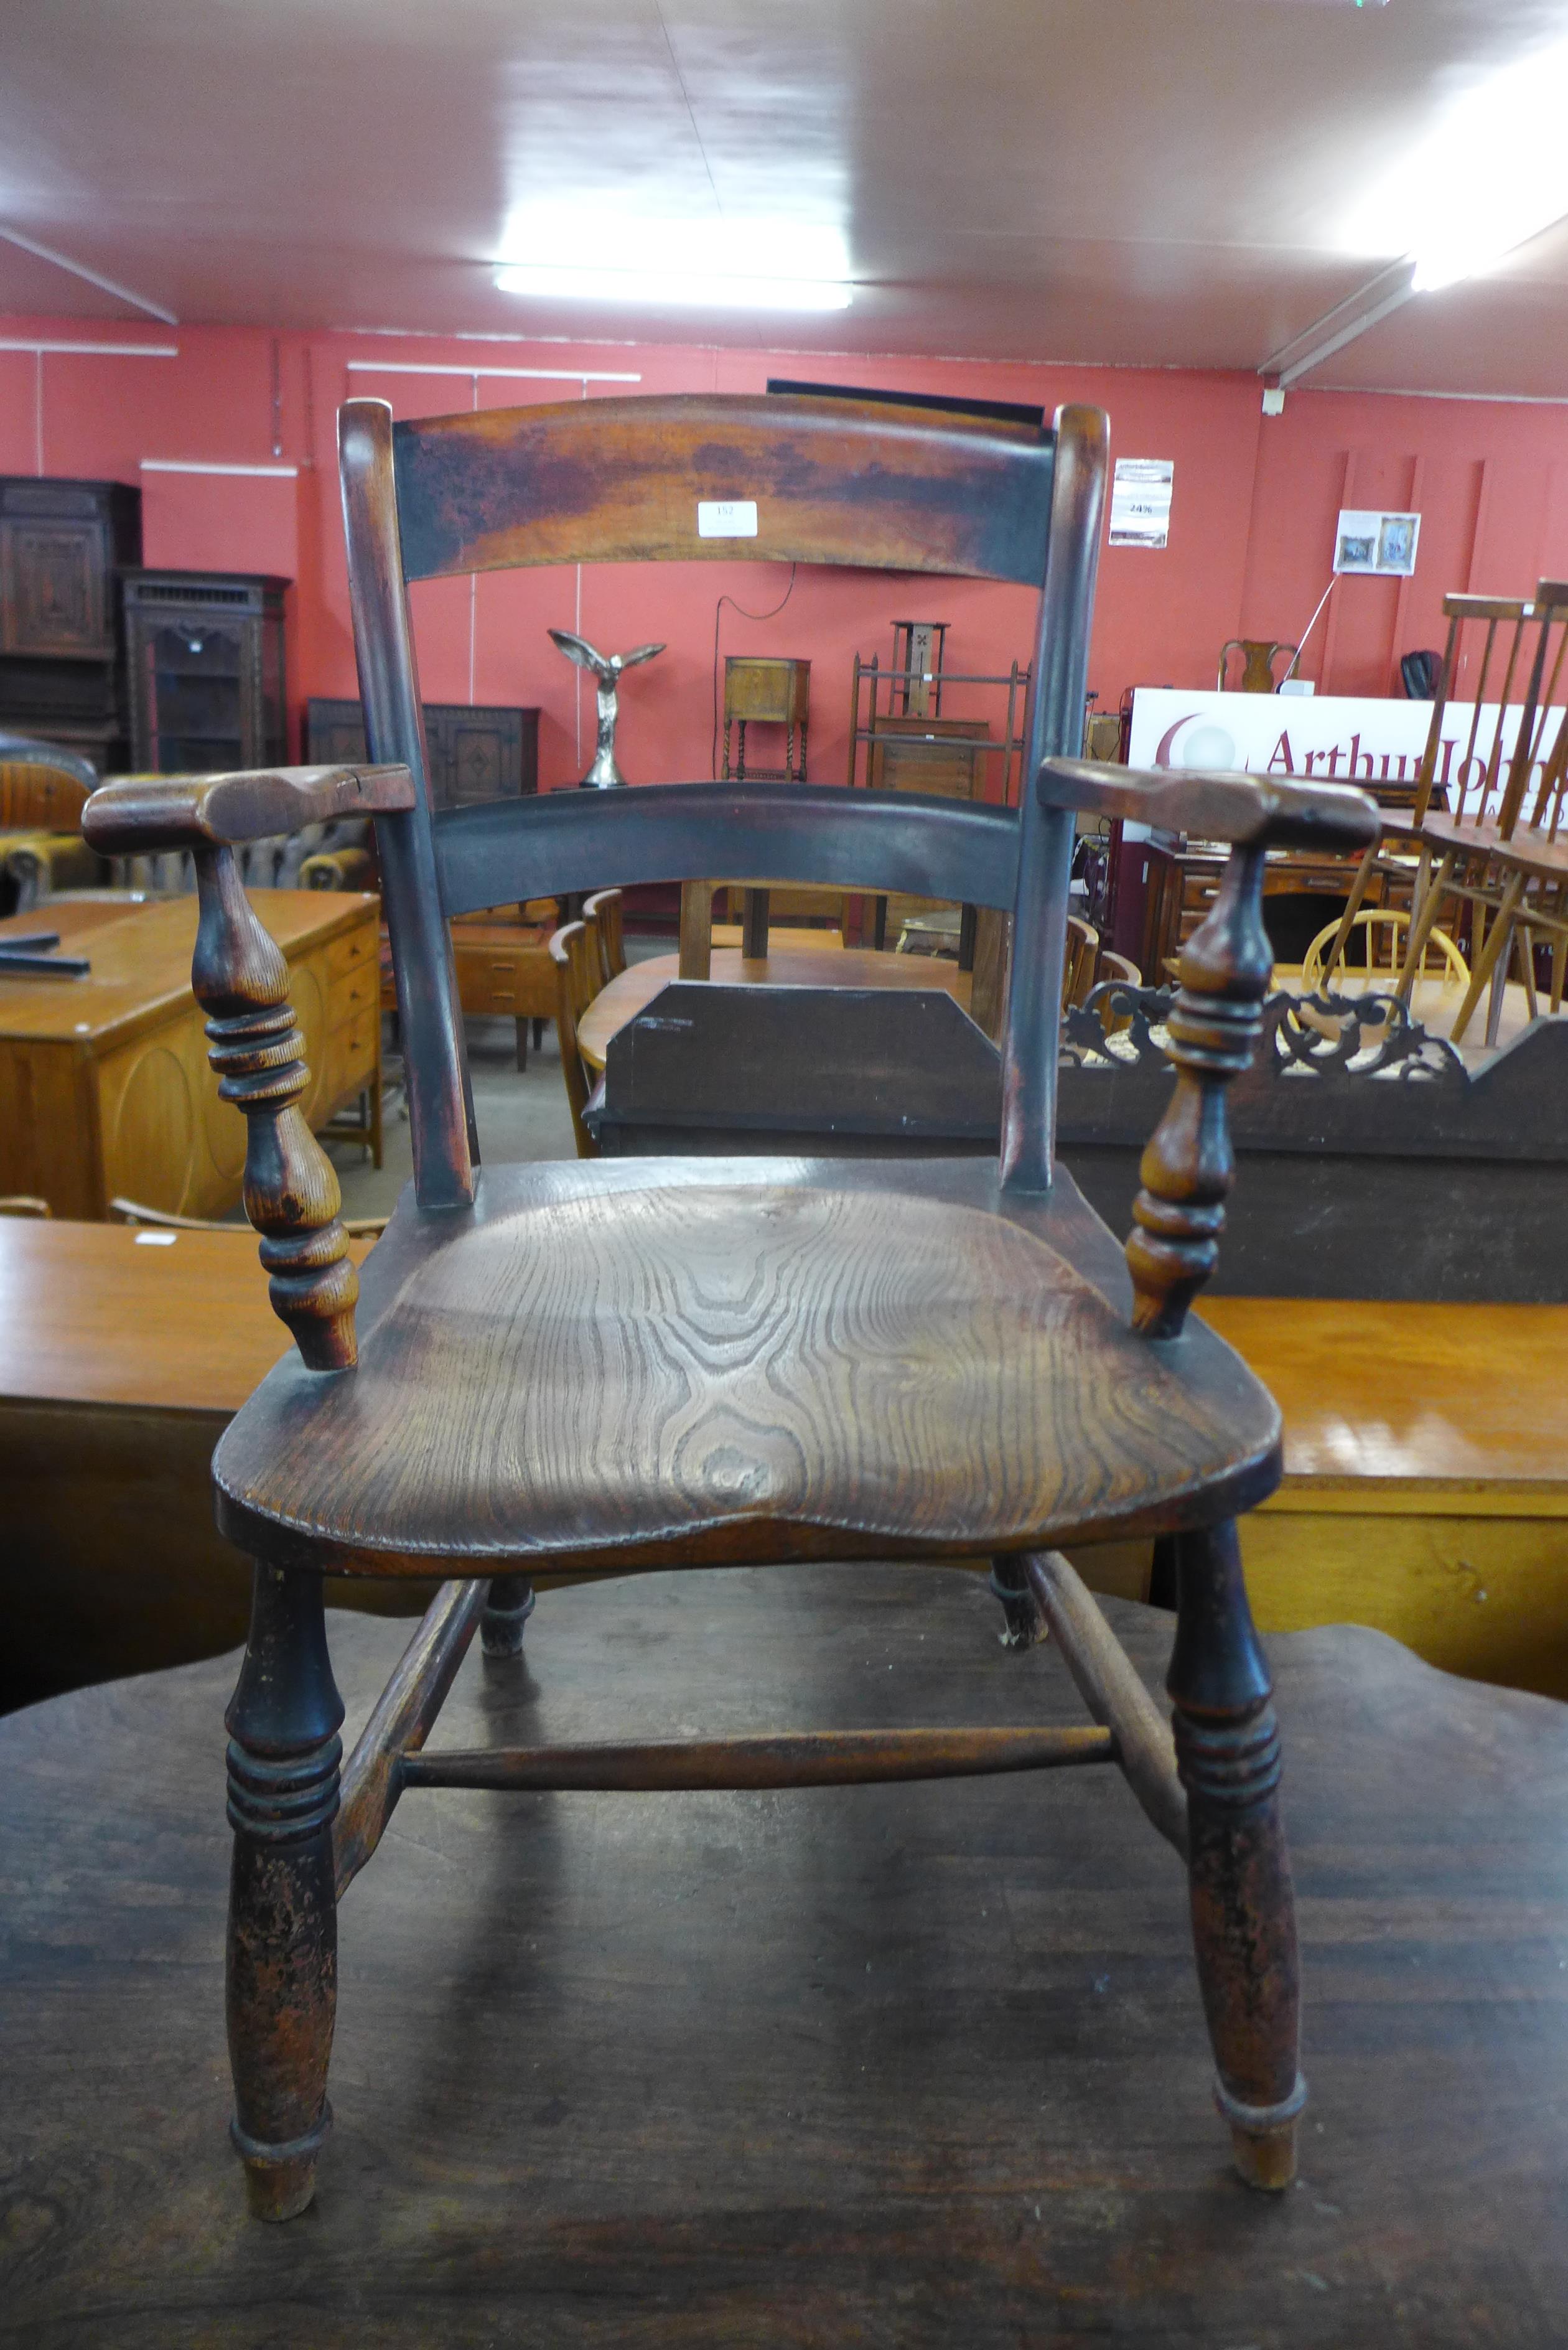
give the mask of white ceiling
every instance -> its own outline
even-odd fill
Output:
[[[1376,276],[1394,255],[1345,251],[1344,224],[1368,182],[1413,150],[1452,90],[1568,30],[1563,0],[5,0],[0,114],[0,224],[185,321],[373,327],[1252,369]],[[509,213],[529,200],[612,196],[657,215],[782,213],[843,222],[858,285],[852,308],[818,317],[524,302],[492,285]],[[1482,280],[1413,299],[1315,370],[1311,381],[1568,398],[1568,229],[1558,227]],[[147,314],[51,263],[0,244],[0,308],[96,318]]]

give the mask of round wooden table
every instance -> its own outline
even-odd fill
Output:
[[[972,975],[950,960],[835,947],[779,951],[759,959],[745,959],[738,949],[715,949],[711,954],[710,983],[814,987],[878,987],[947,992],[968,1010]],[[671,952],[631,964],[610,982],[583,1014],[577,1024],[578,1045],[586,1064],[602,1072],[610,1038],[679,976],[679,957]]]

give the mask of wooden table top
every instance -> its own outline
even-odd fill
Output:
[[[0,1037],[33,1040],[75,1038],[99,1045],[126,1041],[191,997],[191,963],[199,909],[193,894],[175,897],[49,900],[31,912],[0,920],[0,941],[48,931],[58,933],[61,952],[85,954],[92,965],[88,975],[58,978],[0,974]],[[362,921],[379,901],[367,893],[270,889],[254,892],[250,899],[265,928],[285,950],[322,944]]]
[[[1443,1487],[1457,1496],[1485,1487],[1491,1504],[1568,1514],[1568,1307],[1214,1298],[1201,1305],[1202,1316],[1243,1356],[1279,1399],[1284,1419],[1287,1487]],[[252,1232],[181,1233],[163,1245],[122,1226],[0,1217],[0,1397],[197,1411],[235,1411],[288,1346],[286,1332],[272,1312]],[[355,1242],[351,1252],[360,1262],[371,1243]]]
[[[1457,1494],[1477,1488],[1519,1488],[1520,1499],[1553,1514],[1568,1512],[1568,1306],[1215,1297],[1199,1300],[1199,1315],[1245,1358],[1278,1399],[1284,1420],[1286,1480],[1293,1487],[1386,1483],[1445,1488]]]
[[[1568,1708],[1439,1674],[1381,1635],[1342,1625],[1272,1639],[1303,1944],[1304,2116],[1301,2189],[1265,2202],[1230,2173],[1192,1965],[1184,1876],[1112,1771],[781,1794],[486,1796],[410,1790],[341,1914],[344,1959],[330,2091],[337,2116],[312,2212],[283,2230],[251,2221],[230,2143],[223,2044],[223,1710],[236,1674],[233,1654],[34,1705],[0,1721],[0,1867],[6,1900],[0,2027],[11,2193],[0,2262],[0,2331],[15,2347],[428,2350],[533,2342],[557,2350],[693,2350],[693,2345],[897,2345],[903,2350],[1121,2343],[1124,2350],[1549,2350],[1568,2310],[1562,2085],[1568,2076]],[[862,1565],[639,1576],[543,1596],[518,1664],[469,1656],[431,1742],[446,1748],[861,1723],[1080,1723],[1085,1715],[1054,1645],[1006,1657],[982,1577]],[[329,1638],[352,1734],[396,1662],[409,1627],[333,1613]],[[1110,1599],[1106,1610],[1158,1704],[1173,1627],[1160,1612]]]
[[[292,1342],[271,1307],[254,1231],[243,1224],[230,1232],[157,1234],[119,1224],[0,1217],[0,1398],[223,1414],[235,1412]],[[372,1243],[350,1241],[350,1255],[361,1263]]]
[[[787,948],[760,959],[745,959],[736,948],[715,949],[711,955],[710,983],[810,987],[889,988],[946,992],[968,1010],[972,975],[948,960],[834,946]],[[634,963],[614,978],[585,1012],[578,1023],[578,1040],[584,1061],[602,1071],[610,1038],[679,975],[679,955],[667,954]]]

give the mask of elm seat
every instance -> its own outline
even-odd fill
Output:
[[[302,1556],[350,1572],[428,1573],[436,1560],[470,1573],[863,1555],[979,1555],[1168,1530],[1254,1504],[1278,1482],[1279,1418],[1271,1396],[1202,1324],[1154,1348],[1130,1332],[1124,1259],[1064,1175],[1044,1201],[998,1203],[995,1168],[976,1159],[903,1167],[890,1192],[887,1163],[752,1159],[549,1164],[483,1171],[471,1213],[422,1215],[407,1194],[365,1271],[357,1370],[322,1381],[292,1357],[280,1364],[225,1433],[215,1460],[221,1524],[235,1543],[282,1563],[292,1529]]]

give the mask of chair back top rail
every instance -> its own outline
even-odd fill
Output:
[[[570,401],[400,423],[392,429],[403,567],[409,579],[528,565],[659,559],[761,559],[984,577],[1039,586],[1051,508],[1054,435],[1028,425],[925,415],[884,403],[829,399],[679,395]],[[740,508],[739,514],[701,515],[701,507]]]
[[[571,402],[395,425],[384,401],[348,401],[338,416],[344,506],[361,692],[372,756],[411,770],[418,805],[379,820],[382,880],[403,1026],[417,1197],[425,1208],[471,1201],[479,1154],[446,919],[509,899],[620,883],[742,871],[757,879],[880,889],[1013,910],[1023,950],[1012,956],[1003,1045],[1002,1183],[1043,1191],[1052,1177],[1057,1035],[1074,818],[1026,793],[1019,814],[901,795],[727,785],[642,787],[621,794],[556,794],[522,806],[448,811],[433,821],[406,580],[527,564],[736,556],[1001,578],[1040,590],[1023,771],[1080,745],[1109,429],[1102,411],[1068,404],[1047,429],[915,414],[881,402],[706,396]]]
[[[637,786],[621,793],[557,791],[531,799],[473,805],[440,812],[433,820],[442,896],[449,914],[470,912],[509,899],[705,878],[721,868],[742,871],[754,882],[832,887],[938,898],[1010,910],[1015,899],[1020,822],[1015,810],[917,795],[749,781]]]

